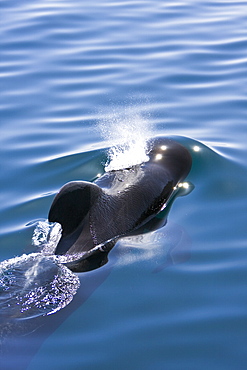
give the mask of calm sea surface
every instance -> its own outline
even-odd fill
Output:
[[[81,285],[72,302],[62,310],[52,315],[25,320],[0,322],[1,357],[0,368],[4,370],[14,369],[93,370],[99,369],[168,370],[217,370],[246,369],[247,357],[247,111],[247,0],[189,0],[185,1],[137,0],[107,0],[85,1],[42,0],[38,1],[0,0],[0,71],[1,75],[0,120],[1,129],[0,142],[1,167],[0,176],[0,261],[35,251],[31,240],[38,221],[45,220],[54,195],[63,184],[72,180],[90,180],[103,171],[103,149],[121,142],[141,141],[146,137],[159,135],[176,136],[193,154],[193,168],[187,179],[195,186],[191,194],[175,199],[165,227],[151,234],[118,242],[109,257],[109,263],[100,269],[79,275]]]

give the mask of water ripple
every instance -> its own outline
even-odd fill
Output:
[[[57,0],[31,1],[1,0],[1,58],[0,62],[1,88],[0,106],[1,114],[1,206],[0,213],[1,259],[21,254],[31,240],[33,220],[45,219],[54,193],[67,181],[82,179],[90,180],[101,171],[105,157],[100,148],[105,148],[125,139],[129,141],[143,134],[154,135],[181,135],[187,139],[180,139],[193,153],[193,168],[189,179],[195,186],[195,191],[175,204],[169,217],[168,225],[176,223],[169,242],[166,233],[153,250],[151,239],[147,253],[133,263],[128,263],[130,255],[125,256],[126,263],[117,267],[105,285],[68,319],[39,350],[30,367],[35,368],[56,366],[73,368],[72,359],[77,367],[129,368],[131,362],[133,368],[168,368],[221,369],[246,368],[246,352],[242,345],[246,342],[246,287],[246,200],[247,36],[246,0],[172,1],[150,0],[97,0],[93,2]],[[192,256],[183,263],[171,265],[155,274],[150,273],[161,265],[167,248],[180,233],[191,238],[187,252]],[[22,353],[16,357],[16,364],[9,368],[21,368]],[[70,355],[61,356],[65,342]],[[199,152],[193,152],[193,146],[198,146]],[[125,249],[120,245],[119,254]]]

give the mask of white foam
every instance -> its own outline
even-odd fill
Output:
[[[65,266],[56,264],[55,256],[46,256],[41,253],[33,253],[28,255],[25,254],[19,257],[4,261],[0,263],[0,284],[1,290],[0,315],[6,318],[25,319],[42,315],[49,315],[58,311],[66,306],[70,303],[77,291],[80,285],[79,278]]]
[[[62,234],[62,229],[60,224],[58,223],[50,223],[47,221],[39,221],[37,224],[33,234],[32,240],[32,244],[36,247],[40,248],[42,253],[48,255],[49,255],[53,254],[60,239]]]

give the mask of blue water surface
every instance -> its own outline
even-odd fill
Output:
[[[193,158],[193,168],[187,179],[194,185],[194,190],[186,196],[177,198],[172,206],[166,226],[154,233],[118,242],[110,254],[108,264],[97,270],[79,274],[81,285],[71,304],[55,314],[24,320],[6,320],[0,323],[1,369],[33,369],[74,370],[80,369],[205,370],[246,369],[247,357],[247,218],[247,163],[247,0],[188,0],[184,1],[138,0],[97,0],[90,2],[79,0],[47,0],[33,1],[1,0],[1,52],[0,61],[1,85],[0,108],[1,129],[0,214],[0,261],[35,251],[31,240],[38,221],[45,220],[54,195],[63,184],[72,180],[91,180],[104,171],[105,149],[120,142],[130,142],[157,135],[173,136],[190,150]]]

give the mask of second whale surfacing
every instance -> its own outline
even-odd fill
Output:
[[[58,222],[62,228],[62,235],[55,251],[55,255],[63,255],[65,265],[74,272],[80,272],[92,270],[106,264],[108,254],[120,237],[137,234],[152,230],[160,226],[156,216],[168,205],[174,194],[177,185],[186,178],[191,169],[192,161],[189,151],[183,146],[174,140],[163,137],[157,137],[147,142],[147,149],[148,161],[141,164],[118,170],[113,170],[105,173],[93,183],[82,181],[75,181],[65,184],[56,195],[51,206],[48,217],[49,222]]]

